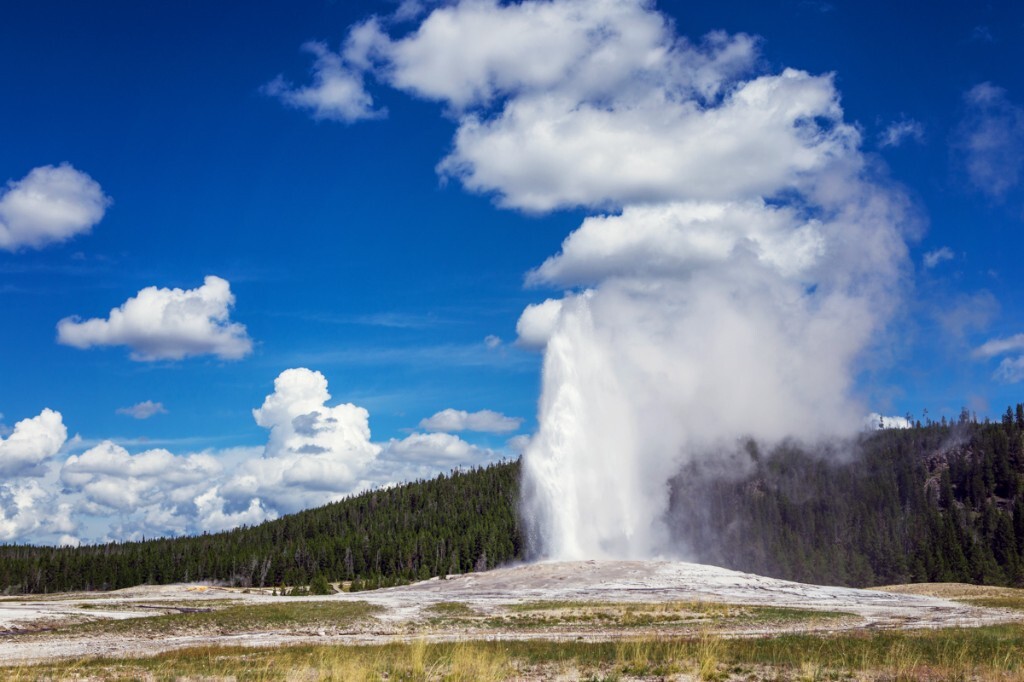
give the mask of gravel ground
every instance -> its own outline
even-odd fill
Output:
[[[213,644],[265,646],[308,642],[375,643],[424,637],[431,640],[479,638],[490,639],[609,639],[646,634],[665,634],[655,626],[641,630],[568,626],[539,631],[439,628],[430,626],[432,604],[460,601],[482,616],[506,612],[508,605],[545,601],[632,603],[698,602],[794,608],[852,614],[847,618],[764,624],[738,624],[722,633],[734,636],[754,636],[785,631],[832,631],[874,628],[908,628],[967,627],[1022,620],[1023,612],[970,606],[931,595],[959,596],[952,588],[905,587],[916,595],[893,588],[866,590],[800,584],[705,565],[668,561],[588,561],[580,562],[544,562],[426,581],[402,587],[324,597],[283,597],[205,585],[144,586],[105,593],[80,593],[0,601],[0,660],[10,663],[96,656],[148,655],[184,647]],[[145,618],[192,608],[214,608],[229,604],[295,603],[320,600],[362,600],[383,607],[375,617],[349,627],[266,631],[242,633],[212,632],[153,634],[145,631],[77,635],[60,632],[63,625],[105,619]]]

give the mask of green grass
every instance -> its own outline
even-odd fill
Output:
[[[682,628],[692,630],[696,628],[721,628],[804,622],[816,622],[856,617],[848,613],[765,606],[743,606],[701,601],[653,603],[563,601],[539,601],[509,605],[504,613],[468,621],[451,623],[467,626],[482,626],[494,629],[536,629],[556,627],[644,628],[659,627]]]
[[[1024,611],[1024,596],[1012,595],[1014,596],[999,596],[957,599],[961,601],[975,606],[991,608],[1002,608],[1021,611]]]
[[[706,633],[689,638],[634,638],[611,642],[577,642],[531,641],[388,644],[377,646],[298,646],[259,649],[207,647],[170,652],[150,658],[118,659],[90,659],[47,665],[0,668],[0,677],[12,680],[63,679],[148,679],[327,680],[462,680],[547,679],[561,675],[582,679],[609,680],[628,678],[658,679],[684,673],[705,680],[739,679],[750,680],[976,680],[1024,680],[1024,627],[1014,625],[923,631],[882,631],[834,636],[791,635],[751,639],[722,639]]]
[[[456,617],[461,616],[473,616],[477,614],[475,610],[465,603],[456,601],[451,601],[447,602],[438,602],[430,605],[424,608],[425,612],[439,616],[452,616]]]
[[[57,634],[86,635],[131,633],[140,636],[187,633],[194,634],[210,633],[227,634],[266,630],[320,627],[335,630],[346,630],[368,619],[382,607],[362,602],[309,601],[305,602],[258,604],[238,604],[200,613],[176,613],[117,620],[104,620],[69,625],[56,629]]]

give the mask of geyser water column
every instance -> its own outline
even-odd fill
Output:
[[[669,546],[664,519],[669,499],[669,481],[687,462],[735,467],[741,441],[752,438],[769,445],[791,437],[809,442],[850,435],[859,428],[864,410],[850,396],[859,356],[891,313],[907,252],[897,226],[905,221],[901,197],[863,178],[853,150],[822,173],[778,188],[792,191],[787,202],[750,199],[727,202],[677,202],[624,208],[620,214],[588,218],[564,243],[562,250],[530,275],[530,282],[585,289],[523,312],[519,329],[546,341],[538,431],[523,455],[523,507],[530,549],[536,556],[563,559],[648,557],[685,554],[686,548]]]

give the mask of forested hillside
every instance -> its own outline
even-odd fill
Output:
[[[697,470],[682,471],[674,483],[668,520],[672,532],[689,559],[793,580],[858,586],[915,581],[960,581],[996,584],[1024,584],[1024,406],[1019,405],[996,424],[976,424],[965,411],[957,423],[931,423],[908,429],[878,431],[826,454],[809,453],[790,445],[765,453],[750,445],[736,474],[728,479],[710,478]],[[525,556],[517,518],[519,465],[514,461],[374,492],[249,528],[193,537],[61,549],[23,546],[0,546],[0,590],[32,592],[117,588],[143,583],[215,580],[243,586],[302,585],[321,574],[332,580],[358,579],[357,587],[373,587],[443,574],[485,569]]]
[[[358,587],[374,587],[450,573],[484,570],[522,555],[522,547],[517,527],[518,463],[505,463],[372,492],[255,526],[199,536],[59,549],[23,546],[0,546],[0,590],[38,592],[121,588],[144,583],[161,584],[202,580],[222,581],[240,586],[304,585],[320,573],[332,580],[359,579]]]
[[[853,453],[834,452],[818,458],[793,447],[782,447],[766,456],[751,446],[752,472],[737,480],[709,482],[705,477],[680,474],[674,490],[670,525],[677,539],[688,547],[694,560],[797,581],[860,586],[910,582],[949,581],[1018,585],[1024,583],[1024,406],[1019,405],[997,424],[976,424],[965,410],[956,423],[937,422],[909,429],[890,429],[870,434]]]

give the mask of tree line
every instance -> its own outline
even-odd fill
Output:
[[[709,480],[696,472],[684,472],[674,481],[670,529],[694,560],[786,579],[859,587],[912,582],[963,582],[1000,585],[1024,585],[1024,404],[1007,410],[1000,423],[979,423],[965,409],[958,420],[920,423],[909,429],[888,429],[871,434],[852,446],[837,446],[825,457],[789,443],[766,455],[750,445],[750,472],[738,478]]]
[[[197,536],[57,548],[22,545],[0,546],[0,589],[9,593],[115,589],[137,585],[198,581],[214,581],[242,587],[306,586],[322,575],[331,581],[354,580],[356,589],[393,585],[443,574],[485,570],[522,556],[523,550],[517,522],[518,464],[501,463],[366,493],[250,527]]]
[[[666,521],[682,558],[797,581],[856,586],[928,581],[957,581],[1002,585],[1024,585],[1024,405],[1016,405],[996,423],[979,423],[965,410],[959,420],[919,423],[908,429],[887,429],[867,434],[855,442],[825,446],[826,453],[787,443],[766,452],[750,442],[732,476],[709,475],[692,465],[673,479]],[[255,526],[196,536],[59,548],[22,545],[0,546],[0,588],[8,593],[114,589],[141,584],[211,581],[245,587],[293,586],[347,580],[357,589],[370,589],[448,574],[482,570],[523,558],[525,550],[518,512],[520,465],[515,460],[366,493]]]

